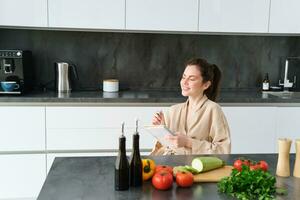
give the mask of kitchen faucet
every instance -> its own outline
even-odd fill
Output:
[[[285,68],[284,79],[283,84],[280,79],[279,81],[279,85],[284,87],[284,91],[288,91],[289,89],[290,88],[291,88],[296,85],[296,76],[294,76],[294,78],[293,82],[290,82],[288,78],[288,71],[289,61],[295,59],[300,60],[300,57],[288,57],[285,62]]]

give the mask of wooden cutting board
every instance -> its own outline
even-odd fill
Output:
[[[218,182],[223,178],[229,176],[230,176],[231,172],[233,168],[234,167],[230,166],[226,165],[227,166],[206,172],[201,173],[196,175],[194,175],[194,182]]]

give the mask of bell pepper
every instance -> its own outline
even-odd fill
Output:
[[[142,159],[143,169],[143,180],[145,181],[150,179],[154,175],[155,169],[155,162],[153,160],[149,159]]]

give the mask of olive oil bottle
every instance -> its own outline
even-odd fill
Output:
[[[129,188],[129,165],[128,160],[126,154],[126,138],[124,135],[124,121],[122,124],[122,134],[119,138],[119,150],[117,158],[115,164],[115,190],[128,190]]]
[[[139,142],[138,124],[138,120],[136,118],[136,130],[134,134],[133,135],[133,150],[130,162],[130,186],[136,187],[141,186],[142,186],[143,181],[142,176],[142,163],[140,155]]]

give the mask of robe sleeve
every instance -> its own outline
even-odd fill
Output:
[[[216,109],[212,110],[211,117],[210,131],[208,140],[200,140],[192,138],[191,137],[192,147],[192,154],[203,154],[204,151],[208,154],[230,154],[231,150],[230,133],[228,124],[223,112],[222,112],[221,108],[217,107]]]

